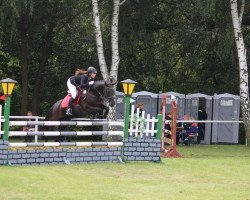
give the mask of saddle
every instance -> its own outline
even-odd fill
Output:
[[[61,103],[61,107],[63,108],[67,108],[69,103],[70,98],[71,100],[71,95],[68,91],[67,97],[66,95]],[[78,104],[79,102],[81,97],[83,96],[85,100],[87,94],[84,95],[81,89],[80,88],[76,89],[78,90],[77,96],[73,103],[74,104]]]

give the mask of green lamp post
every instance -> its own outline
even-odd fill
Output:
[[[124,138],[128,138],[129,121],[130,107],[130,98],[133,92],[135,85],[136,83],[137,85],[137,82],[130,79],[125,79],[127,80],[121,81],[123,88],[123,89],[125,96],[125,119],[124,134]]]
[[[15,85],[17,83],[16,81],[9,78],[5,79],[0,81],[3,89],[3,92],[6,97],[6,98],[4,106],[4,133],[3,138],[4,140],[8,140],[9,126],[9,121],[10,109],[11,95]]]

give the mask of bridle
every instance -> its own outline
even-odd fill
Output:
[[[103,95],[102,93],[98,91],[96,87],[92,87],[96,92],[99,96],[100,99],[103,100],[107,99],[109,101],[115,98],[115,96],[113,95],[109,96],[107,95],[108,93],[109,88],[111,91],[111,89],[106,86],[105,86],[103,91]]]
[[[99,96],[100,99],[103,100],[104,100],[104,96],[95,88],[97,87],[92,87]],[[89,89],[90,91],[90,88]]]

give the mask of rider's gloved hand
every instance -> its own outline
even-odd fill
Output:
[[[90,86],[94,84],[94,81],[91,81],[87,83],[90,85]]]

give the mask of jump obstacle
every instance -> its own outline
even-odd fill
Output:
[[[169,123],[169,121],[165,119],[166,99],[166,96],[163,96],[162,107],[162,113],[164,117],[162,129],[162,136],[161,151],[163,152],[161,156],[164,157],[173,157],[178,158],[176,157],[181,157],[183,156],[179,153],[178,152],[176,148],[176,136],[177,118],[177,106],[176,102],[172,100],[171,103],[171,110],[172,120],[170,121],[171,125],[171,142],[170,147],[169,149],[165,149],[164,137],[165,131],[165,123]]]
[[[104,136],[121,136],[123,141],[110,141],[66,142],[37,142],[33,143],[15,142],[16,143],[0,140],[0,164],[5,164],[9,163],[17,165],[36,164],[52,164],[75,163],[87,163],[92,162],[96,163],[101,162],[120,162],[121,160],[128,161],[160,161],[160,139],[162,119],[160,114],[157,119],[155,118],[150,118],[149,114],[145,119],[145,112],[142,113],[142,116],[139,115],[139,108],[135,114],[134,111],[134,107],[132,104],[129,132],[129,138],[124,138],[124,121],[119,121],[97,120],[84,119],[73,121],[9,121],[9,127],[20,126],[34,126],[38,127],[36,131],[9,131],[9,137],[34,136],[94,136],[99,135]],[[70,126],[74,127],[93,126],[107,126],[117,127],[121,130],[99,131],[38,131],[39,128],[44,126]],[[22,149],[25,148],[32,148],[32,150],[28,149]],[[2,119],[0,115],[0,119],[3,123]]]

